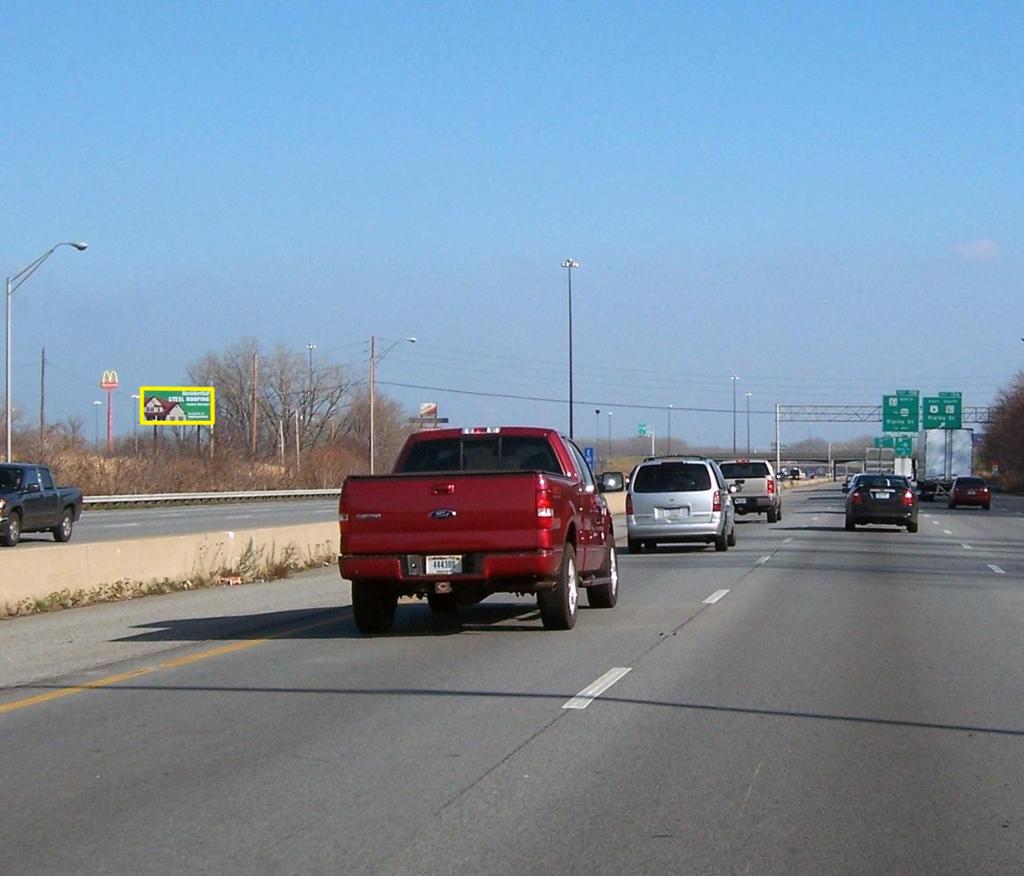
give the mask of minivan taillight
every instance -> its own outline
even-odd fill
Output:
[[[713,512],[720,512],[722,509],[721,495],[721,491],[715,489],[713,496],[713,506],[712,508]]]
[[[536,486],[536,512],[538,529],[552,529],[554,520],[554,507],[552,493],[545,477],[538,476]]]
[[[851,495],[851,504],[855,505],[859,505],[863,504],[863,494],[860,489],[854,491]]]
[[[625,512],[628,516],[633,514],[633,503],[632,494],[627,493],[625,504]]]

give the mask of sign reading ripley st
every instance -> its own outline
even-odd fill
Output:
[[[212,426],[215,422],[215,387],[179,386],[142,386],[139,390],[139,424],[146,426]]]

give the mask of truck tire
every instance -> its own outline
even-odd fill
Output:
[[[956,503],[952,501],[947,502],[947,507],[950,509],[955,509],[956,507]]]
[[[431,611],[435,613],[446,614],[454,613],[458,607],[457,595],[453,592],[451,593],[427,593],[427,601]]]
[[[64,543],[70,540],[73,529],[73,510],[70,508],[66,508],[63,513],[59,524],[51,530],[54,537],[55,541]]]
[[[578,603],[578,574],[574,547],[568,543],[564,549],[563,558],[556,586],[550,590],[537,593],[542,623],[545,629],[562,630],[572,629],[576,622]]]
[[[778,512],[773,508],[769,508],[767,515],[767,521],[769,524],[777,522],[779,518]]]
[[[19,512],[15,511],[10,514],[6,524],[0,527],[0,544],[7,547],[13,547],[19,543],[21,532],[21,517]]]
[[[362,634],[382,633],[387,632],[392,626],[398,598],[397,590],[383,583],[354,580],[351,584],[353,614],[356,625]]]
[[[855,531],[855,523],[848,516],[845,520],[845,531]]]
[[[918,521],[910,521],[906,526],[908,533],[918,533]]]
[[[627,545],[629,554],[640,554],[643,549],[643,543],[640,539],[627,538]]]
[[[990,504],[986,504],[984,505],[983,506],[983,510],[988,511],[990,510],[991,506]]]
[[[617,604],[618,585],[617,548],[611,544],[605,566],[600,575],[609,579],[607,583],[593,586],[586,589],[588,605],[595,608],[612,608]]]

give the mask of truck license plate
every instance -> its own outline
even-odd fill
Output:
[[[426,574],[433,575],[461,574],[462,570],[462,556],[458,555],[450,556],[426,556]]]

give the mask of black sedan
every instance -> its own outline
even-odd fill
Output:
[[[918,514],[917,497],[904,476],[876,474],[861,474],[857,478],[846,498],[845,529],[851,531],[860,524],[886,524],[906,527],[909,533],[918,532]]]

